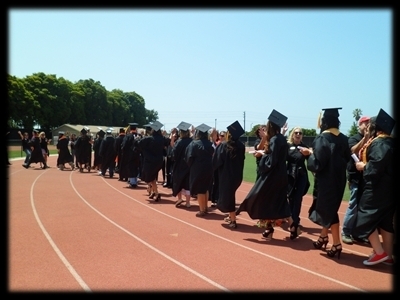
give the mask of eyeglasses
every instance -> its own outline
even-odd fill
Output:
[[[304,134],[301,132],[294,132],[294,134],[300,135]]]

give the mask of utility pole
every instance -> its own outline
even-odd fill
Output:
[[[245,110],[243,114],[244,118],[244,125],[243,127],[245,130],[246,126],[246,114]]]

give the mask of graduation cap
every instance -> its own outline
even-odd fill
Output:
[[[138,125],[138,123],[129,123],[130,129],[136,129]]]
[[[186,131],[188,131],[191,125],[192,124],[187,123],[182,121],[177,127],[179,130]]]
[[[87,132],[86,128],[84,127],[80,132],[84,134],[88,133]]]
[[[211,130],[211,127],[203,123],[202,124],[196,127],[196,129],[200,131],[200,132],[207,133],[210,128]]]
[[[337,111],[343,108],[324,108],[326,109],[321,109],[324,111],[323,116],[326,116],[339,117],[339,111]]]
[[[381,108],[376,118],[375,122],[378,127],[383,131],[388,134],[391,134],[395,124],[395,120]]]
[[[160,130],[163,126],[163,124],[158,121],[156,121],[149,125],[150,127],[151,128],[155,131],[156,131]]]
[[[59,130],[58,135],[64,135],[66,133],[64,131],[60,131]]]
[[[274,109],[273,109],[271,113],[268,118],[269,121],[275,124],[280,127],[283,127],[287,120],[287,117],[283,115],[279,112]]]
[[[104,137],[105,133],[101,128],[100,130],[97,134],[101,137]]]
[[[107,134],[111,134],[113,130],[113,128],[108,128],[106,131]]]
[[[235,122],[228,126],[227,128],[229,132],[232,136],[235,139],[239,139],[240,136],[245,132],[244,130],[238,121],[235,121]]]

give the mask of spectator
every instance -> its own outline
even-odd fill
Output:
[[[21,131],[17,131],[20,136],[22,144],[21,145],[22,149],[25,153],[25,156],[24,165],[27,165],[30,159],[31,153],[31,148],[29,145],[30,140],[28,132],[24,132],[24,134],[21,133]]]

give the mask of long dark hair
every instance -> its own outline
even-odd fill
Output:
[[[326,115],[321,118],[321,132],[330,128],[335,128],[339,129],[341,123],[337,116]]]

